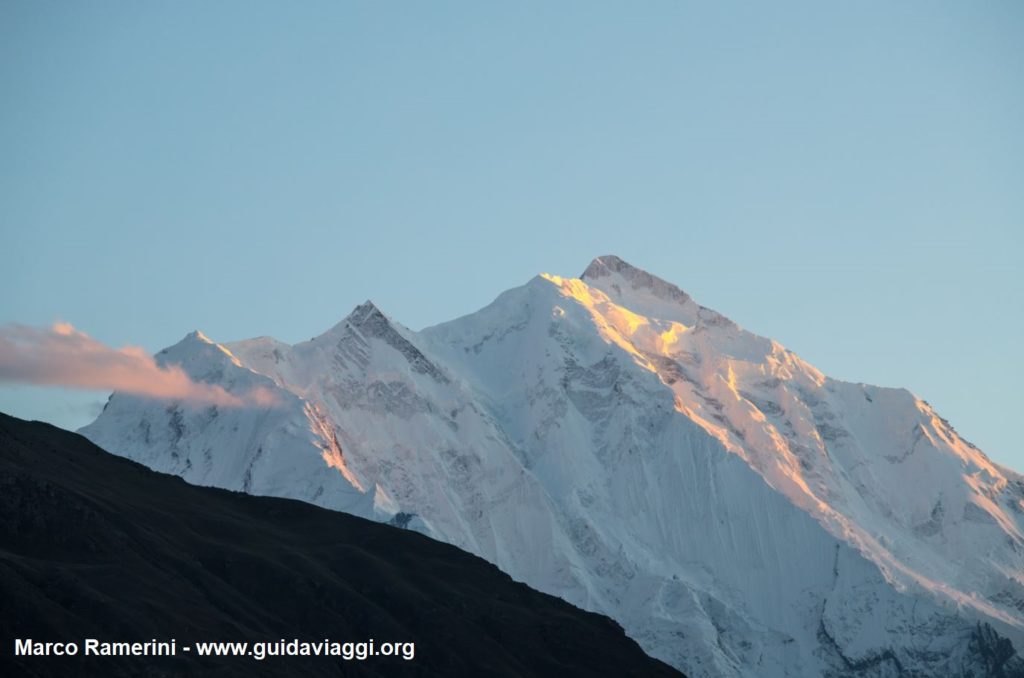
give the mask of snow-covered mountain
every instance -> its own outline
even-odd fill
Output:
[[[163,363],[178,363],[194,378],[240,393],[259,385],[277,394],[277,405],[259,408],[198,408],[115,393],[97,420],[81,431],[101,447],[194,482],[254,493],[290,497],[415,529],[483,556],[523,582],[615,619],[649,652],[694,676],[1024,675],[1024,663],[1014,651],[1024,643],[1024,477],[989,460],[919,398],[906,391],[831,380],[776,342],[750,333],[660,279],[611,256],[595,259],[579,279],[542,275],[505,293],[479,312],[418,332],[403,328],[367,301],[322,336],[291,346],[267,337],[219,345],[196,332],[157,356]]]

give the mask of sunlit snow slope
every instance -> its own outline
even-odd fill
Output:
[[[218,346],[196,332],[157,356],[165,363],[179,363],[191,376],[238,392],[259,385],[275,391],[279,404],[266,408],[203,408],[114,394],[98,420],[81,431],[100,446],[196,483],[299,499],[416,529],[482,556],[531,586],[615,618],[647,651],[695,676],[924,675],[1024,675],[1016,650],[1024,640],[1024,477],[994,463],[954,431],[927,403],[906,391],[831,380],[777,343],[750,333],[663,281],[612,256],[596,259],[578,280],[542,274],[476,313],[417,333],[398,325],[368,302],[318,338],[292,346],[265,337]]]

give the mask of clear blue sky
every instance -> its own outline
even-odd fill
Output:
[[[776,338],[834,377],[909,388],[927,399],[965,435],[998,460],[1024,470],[1017,418],[1024,409],[1022,246],[1024,242],[1024,2],[693,3],[687,2],[91,2],[6,0],[0,14],[0,321],[44,325],[63,319],[111,345],[137,344],[155,352],[196,327],[222,342],[265,333],[293,343],[321,332],[368,297],[408,327],[419,328],[472,311],[540,271],[577,276],[595,255],[613,253],[666,278],[753,331]],[[74,426],[84,424],[102,395],[0,386],[0,410]]]

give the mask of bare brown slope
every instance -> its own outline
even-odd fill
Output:
[[[289,500],[257,497],[193,486],[102,451],[82,437],[45,424],[0,415],[0,675],[177,675],[586,676],[679,676],[673,669],[647,656],[612,621],[516,583],[489,563],[455,548],[413,533]],[[140,640],[176,638],[179,647],[202,640],[270,641],[277,638],[415,641],[416,657],[411,661],[378,658],[359,663],[324,658],[203,660],[180,653],[174,659],[13,658],[15,637],[43,640]]]

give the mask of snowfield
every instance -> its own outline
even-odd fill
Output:
[[[97,420],[80,431],[103,448],[198,484],[302,500],[422,532],[484,557],[524,583],[615,619],[646,651],[693,676],[1024,676],[1024,662],[1015,655],[1024,638],[1024,476],[995,464],[963,438],[924,401],[907,391],[832,380],[776,342],[750,333],[673,286],[612,256],[596,258],[579,279],[540,275],[476,313],[414,333],[366,302],[323,335],[293,346],[265,337],[220,345],[195,332],[156,356],[162,364],[179,364],[196,380],[218,384],[234,394],[265,386],[278,396],[275,407],[200,407],[115,393]]]

